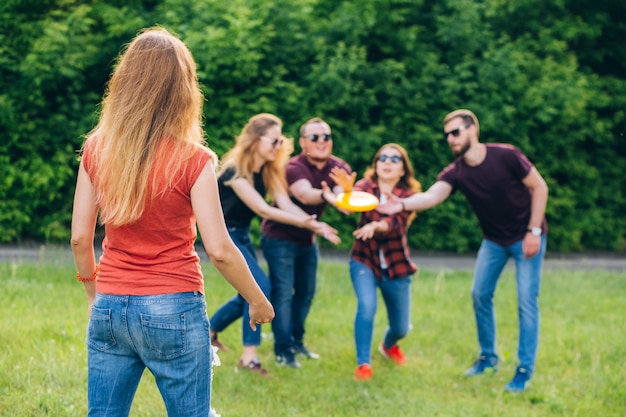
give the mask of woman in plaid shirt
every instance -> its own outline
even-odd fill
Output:
[[[415,214],[405,210],[392,215],[382,214],[374,210],[361,214],[358,229],[352,233],[356,238],[351,251],[350,270],[351,279],[358,301],[358,305],[354,323],[357,363],[355,378],[359,380],[368,380],[374,375],[371,366],[371,349],[374,330],[374,319],[377,309],[377,288],[380,289],[387,309],[388,327],[378,349],[383,356],[399,365],[405,365],[405,357],[396,342],[405,337],[410,328],[411,277],[417,269],[410,259],[407,238],[408,228]],[[398,144],[390,143],[381,147],[376,153],[363,178],[355,184],[354,190],[364,191],[375,195],[383,203],[390,194],[403,198],[421,191],[421,186],[414,176],[414,171],[405,149]]]

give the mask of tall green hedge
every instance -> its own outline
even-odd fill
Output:
[[[408,148],[419,179],[426,188],[434,182],[438,172],[452,160],[446,141],[441,140],[441,118],[452,109],[469,107],[479,116],[483,142],[508,142],[520,147],[536,165],[550,186],[548,213],[551,251],[604,250],[622,252],[626,250],[626,187],[623,172],[626,167],[625,121],[626,88],[626,6],[621,2],[578,0],[541,1],[467,0],[229,0],[153,0],[149,1],[7,0],[0,8],[0,174],[0,242],[67,241],[76,168],[75,151],[97,119],[98,104],[119,48],[142,28],[159,24],[178,34],[192,50],[206,98],[204,113],[208,143],[221,155],[233,144],[233,139],[247,119],[257,112],[273,112],[285,121],[285,134],[295,137],[301,122],[313,116],[322,116],[333,126],[335,151],[361,175],[376,149],[386,142],[399,142]],[[443,204],[418,216],[410,235],[410,244],[419,249],[463,252],[475,250],[481,239],[477,223],[463,197],[456,195]],[[341,230],[345,248],[349,246],[357,215],[345,216],[331,209],[324,219]]]

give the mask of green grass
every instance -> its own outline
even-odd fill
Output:
[[[461,376],[477,355],[475,328],[470,299],[471,271],[424,270],[415,276],[412,291],[412,316],[413,330],[401,345],[407,356],[407,367],[397,367],[382,359],[374,348],[373,359],[374,379],[366,383],[353,381],[355,358],[352,330],[355,302],[346,263],[322,262],[320,266],[318,292],[308,322],[307,345],[323,356],[320,361],[304,361],[301,370],[274,367],[269,325],[264,328],[265,343],[260,347],[260,358],[272,373],[268,378],[233,370],[240,354],[241,327],[238,322],[219,336],[233,351],[220,353],[222,367],[215,367],[213,405],[223,417],[252,416],[447,416],[626,416],[626,342],[624,313],[626,304],[626,272],[549,270],[545,272],[540,299],[541,313],[541,336],[536,373],[529,391],[518,395],[505,394],[502,389],[511,377],[516,366],[517,324],[515,285],[512,269],[503,274],[496,296],[499,352],[502,358],[499,374],[468,379]],[[67,255],[44,253],[37,262],[0,262],[0,416],[84,416],[86,412],[86,349],[84,343],[87,309],[82,285],[75,280],[75,268]],[[145,373],[136,396],[131,416],[165,416],[164,406],[150,374]],[[210,314],[234,292],[207,263],[206,295]],[[375,340],[379,341],[385,328],[386,313],[382,302],[377,316]]]

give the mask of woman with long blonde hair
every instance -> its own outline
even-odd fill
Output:
[[[202,96],[197,80],[194,59],[184,43],[164,29],[152,28],[139,33],[119,56],[104,97],[99,123],[88,136],[83,146],[74,199],[71,245],[78,271],[77,278],[84,284],[90,313],[87,335],[88,361],[88,416],[128,416],[136,389],[146,368],[153,374],[162,396],[169,416],[208,416],[210,410],[212,354],[204,293],[204,280],[195,246],[197,226],[204,239],[206,252],[220,273],[250,304],[249,324],[252,328],[273,318],[273,308],[254,280],[241,254],[229,237],[222,214],[215,171],[216,155],[203,145],[201,123]],[[94,237],[98,215],[106,233],[99,262],[95,260]]]
[[[219,191],[227,227],[231,237],[244,256],[258,284],[267,296],[270,291],[270,280],[259,264],[250,237],[250,224],[253,218],[260,217],[308,229],[335,243],[339,242],[337,231],[324,223],[316,221],[314,216],[310,216],[293,202],[288,193],[284,168],[287,160],[293,149],[293,141],[282,136],[282,121],[273,114],[263,113],[251,117],[236,139],[236,144],[223,158],[223,163],[218,174]],[[213,344],[222,349],[226,348],[218,339],[217,335],[242,316],[244,324],[248,319],[248,306],[244,296],[237,294],[223,305],[210,319]],[[261,343],[261,327],[253,330],[244,325],[242,330],[243,352],[238,363],[238,368],[255,372],[264,375],[268,373],[257,357],[257,348]],[[266,194],[273,200],[274,204],[267,204]]]

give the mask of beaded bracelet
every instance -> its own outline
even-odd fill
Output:
[[[96,280],[100,272],[100,268],[99,265],[96,265],[96,268],[94,273],[89,277],[84,277],[80,276],[80,272],[76,273],[77,280],[84,283],[86,282],[90,282]]]

